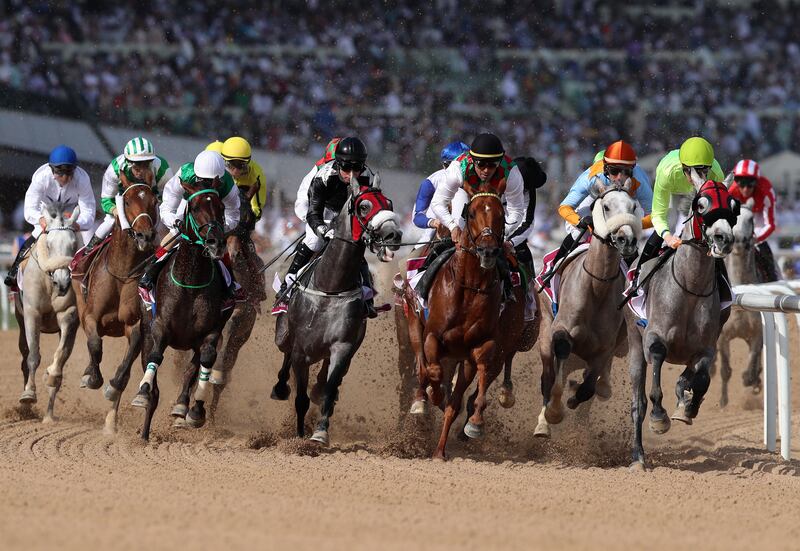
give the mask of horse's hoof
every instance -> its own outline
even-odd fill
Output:
[[[103,379],[101,375],[96,377],[91,374],[87,374],[82,376],[80,387],[95,390],[101,388],[103,384]]]
[[[274,400],[279,400],[283,401],[288,400],[290,393],[290,389],[288,385],[284,383],[276,383],[273,388],[270,397]]]
[[[515,403],[515,397],[512,389],[503,385],[500,390],[498,400],[501,406],[507,409],[513,407]]]
[[[188,405],[181,403],[175,403],[171,411],[170,415],[177,418],[185,418],[187,414],[188,410]]]
[[[209,382],[214,385],[223,385],[229,383],[229,371],[225,371],[216,369],[212,369],[209,379]]]
[[[49,415],[45,415],[42,420],[42,424],[54,424],[57,420],[58,419],[54,417]]]
[[[112,383],[107,383],[103,391],[105,399],[109,401],[114,402],[118,400],[121,396],[121,392],[110,384]]]
[[[424,415],[428,414],[429,410],[429,406],[427,401],[421,400],[417,400],[413,402],[413,403],[410,409],[409,413],[415,415]]]
[[[434,460],[443,462],[448,460],[446,453],[444,451],[436,450],[433,455],[432,458]]]
[[[536,427],[534,433],[534,437],[541,438],[551,438],[551,431],[548,423],[539,423]]]
[[[597,382],[595,388],[595,396],[601,401],[606,401],[611,398],[613,393],[610,384],[601,377]]]
[[[181,417],[175,417],[173,421],[172,426],[174,428],[178,428],[183,429],[188,428],[188,424],[185,418]]]
[[[131,406],[141,408],[149,408],[150,404],[150,396],[146,393],[142,391],[136,394],[131,402]]]
[[[22,404],[33,404],[37,402],[37,398],[35,390],[31,390],[26,389],[22,393],[18,401]]]
[[[194,409],[190,409],[187,414],[185,418],[186,423],[189,427],[194,428],[200,428],[204,426],[206,421],[205,411],[202,409],[200,413],[196,413]]]
[[[318,443],[324,446],[328,446],[329,442],[329,436],[327,431],[321,430],[315,430],[310,439],[310,440]]]
[[[566,404],[569,409],[574,410],[579,406],[581,402],[574,396],[573,396],[569,398],[568,397]]]
[[[482,439],[485,433],[483,425],[475,424],[471,422],[467,422],[464,427],[463,431],[469,438],[474,439]]]
[[[558,424],[562,422],[564,418],[565,413],[563,407],[556,408],[552,407],[547,407],[545,410],[545,417],[546,421],[550,424]]]
[[[727,397],[721,397],[720,400],[719,406],[720,408],[724,408],[728,406],[729,401]]]
[[[663,434],[669,431],[671,427],[671,422],[668,417],[658,418],[650,416],[649,424],[650,430],[656,434]]]
[[[692,419],[687,413],[685,407],[678,406],[674,413],[670,416],[672,420],[679,421],[684,423],[688,425],[692,425],[693,423]]]
[[[646,472],[646,467],[644,461],[633,461],[629,467],[629,471],[633,473],[644,472]]]

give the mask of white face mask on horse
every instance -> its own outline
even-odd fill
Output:
[[[628,257],[636,253],[638,240],[642,229],[642,210],[638,203],[630,194],[632,182],[629,177],[622,185],[605,186],[595,183],[591,189],[591,193],[596,198],[592,208],[593,236],[602,240],[607,241],[619,250],[620,254],[624,257]]]

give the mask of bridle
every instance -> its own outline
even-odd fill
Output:
[[[479,246],[476,240],[485,237],[493,237],[497,248],[501,249],[503,245],[503,235],[499,235],[493,231],[492,227],[486,226],[478,233],[477,237],[473,234],[468,220],[467,219],[466,230],[469,243],[473,246],[463,247],[457,250],[463,250],[475,256],[479,256],[484,253],[487,247]],[[479,192],[471,196],[467,208],[467,210],[475,198],[482,197],[492,197],[500,201],[502,210],[502,202],[501,198],[498,194],[491,192]]]
[[[129,227],[126,230],[127,235],[132,238],[135,238],[135,231],[133,227],[140,218],[147,218],[150,222],[152,228],[155,228],[155,222],[151,216],[146,212],[142,212],[134,217],[133,221],[128,220],[126,212],[125,217]],[[152,188],[150,185],[143,183],[134,183],[125,188],[121,195],[123,197],[132,189],[139,187],[144,187],[152,192]]]
[[[203,189],[191,194],[187,199],[187,204],[184,227],[189,227],[198,239],[192,239],[184,230],[180,234],[182,238],[190,243],[204,247],[205,251],[208,252],[207,243],[208,236],[214,229],[218,229],[220,232],[224,233],[223,225],[216,219],[201,225],[197,222],[191,212],[191,202],[194,198],[204,194],[212,194],[219,197],[219,192],[215,189]]]

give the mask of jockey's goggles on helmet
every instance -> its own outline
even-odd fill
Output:
[[[75,165],[58,165],[56,166],[50,165],[54,175],[61,176],[69,176],[75,173]]]
[[[688,175],[693,167],[700,177],[704,179],[706,178],[712,166],[691,166],[683,165],[683,171]]]
[[[141,169],[146,169],[150,168],[152,161],[150,160],[146,160],[148,161],[128,161],[129,164],[133,167],[135,167]]]
[[[365,164],[357,162],[342,162],[338,164],[341,171],[350,173],[351,172],[363,172],[365,169]]]
[[[752,177],[735,177],[734,180],[740,188],[747,187],[756,187],[756,178]]]
[[[479,160],[475,160],[475,165],[479,168],[483,169],[486,168],[494,168],[498,167],[500,162],[499,161]]]
[[[236,169],[242,171],[248,170],[249,166],[249,161],[240,159],[233,159],[229,160],[226,160],[225,163],[226,168]]]
[[[633,168],[629,166],[607,166],[606,169],[607,173],[611,176],[616,176],[620,174],[620,173],[628,177],[632,176],[633,172]]]

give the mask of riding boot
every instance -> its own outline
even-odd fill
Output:
[[[497,267],[499,276],[502,282],[503,298],[503,302],[517,302],[513,292],[513,282],[511,278],[511,272],[509,264],[504,252],[501,253],[497,260]]]
[[[36,240],[31,234],[25,241],[20,248],[15,259],[10,267],[4,280],[4,284],[12,289],[16,289],[17,285],[16,278],[20,263],[26,257],[32,246]]]
[[[761,283],[776,281],[780,279],[779,271],[769,244],[765,241],[755,246],[755,257],[757,272]]]
[[[360,270],[361,282],[362,286],[368,287],[374,291],[371,273],[367,262],[365,260],[361,263]],[[364,300],[366,314],[368,318],[375,319],[378,315],[374,305],[374,296]]]
[[[89,253],[93,248],[103,241],[103,238],[96,236],[98,235],[93,235],[89,242],[85,245],[84,249],[85,253]]]
[[[138,284],[138,286],[150,292],[152,292],[161,270],[169,257],[177,248],[173,248],[169,250],[162,256],[149,264],[140,278]]]
[[[663,240],[657,233],[653,233],[648,239],[644,246],[637,265],[634,277],[634,281],[636,281],[643,265],[648,261],[656,257],[663,244]]]
[[[715,276],[717,279],[717,284],[719,295],[720,303],[729,302],[732,300],[730,285],[727,269],[723,259],[715,259]],[[720,332],[730,315],[730,307],[720,310]]]
[[[295,276],[310,260],[314,253],[306,244],[301,242],[295,250],[294,257],[285,277],[276,296],[276,300],[272,309],[272,315],[278,315],[287,311],[288,302],[287,285],[286,281],[289,275]]]
[[[559,261],[566,256],[567,252],[571,249],[575,242],[574,238],[569,232],[564,239],[551,263],[552,268],[551,269],[556,267]]]

